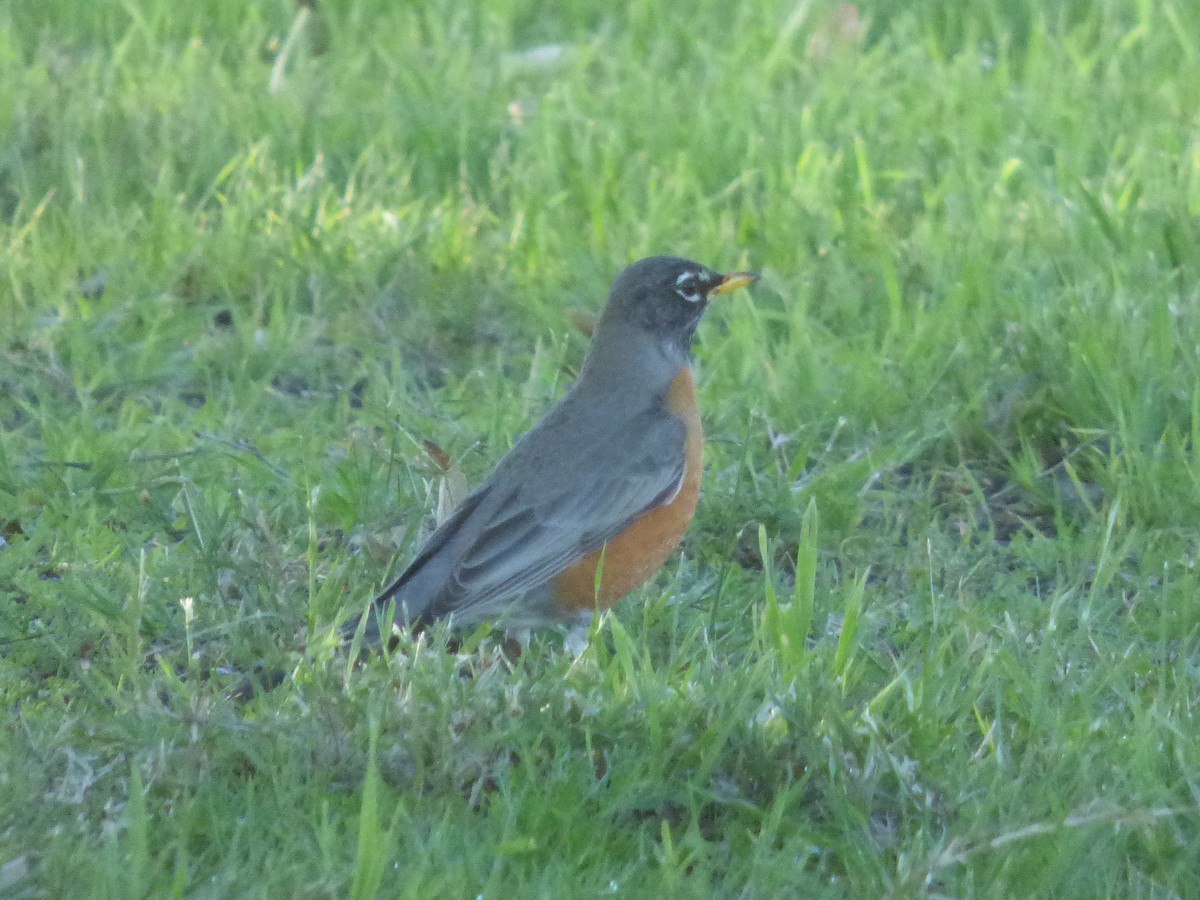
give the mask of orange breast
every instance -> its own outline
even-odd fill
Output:
[[[607,609],[658,571],[684,536],[696,509],[700,491],[703,459],[703,432],[696,399],[695,381],[690,367],[684,366],[674,380],[667,394],[667,407],[683,420],[686,426],[685,455],[686,461],[683,483],[677,495],[668,503],[645,514],[600,549],[584,557],[555,579],[555,593],[561,605],[572,609]],[[601,573],[600,585],[596,584],[598,568]]]

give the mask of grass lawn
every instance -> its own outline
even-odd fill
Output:
[[[1200,897],[1200,6],[1190,0],[783,2],[334,2],[301,13],[287,1],[0,1],[0,576],[0,897]],[[408,559],[432,520],[445,479],[422,442],[440,444],[474,484],[568,385],[586,347],[569,310],[595,311],[622,266],[656,252],[765,273],[756,287],[715,304],[699,334],[698,373],[709,442],[702,505],[681,553],[654,582],[620,604],[576,660],[550,632],[509,666],[491,638],[455,656],[430,639],[354,666],[330,634]]]

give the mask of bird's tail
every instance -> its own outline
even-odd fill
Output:
[[[396,626],[415,632],[421,629],[420,617],[409,615],[408,604],[401,599],[403,589],[411,574],[411,568],[394,581],[373,599],[366,611],[353,618],[343,627],[341,637],[349,645],[361,633],[360,645],[365,649],[377,648],[383,644],[387,635],[390,647],[394,639]]]
[[[362,623],[362,647],[379,647],[387,637],[390,649],[395,627],[404,628],[415,635],[438,616],[431,606],[447,576],[448,561],[436,562],[458,536],[460,527],[486,494],[482,487],[464,500],[446,520],[432,534],[421,551],[405,570],[374,599],[367,611],[350,622],[343,630],[343,637],[352,640]]]

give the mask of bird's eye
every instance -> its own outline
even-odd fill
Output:
[[[704,296],[704,289],[699,277],[695,272],[684,272],[676,281],[676,293],[690,303],[700,302]]]

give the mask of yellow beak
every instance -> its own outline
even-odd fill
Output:
[[[745,272],[736,272],[722,276],[721,280],[707,292],[709,297],[720,296],[747,286],[757,281],[760,277],[757,273]]]

